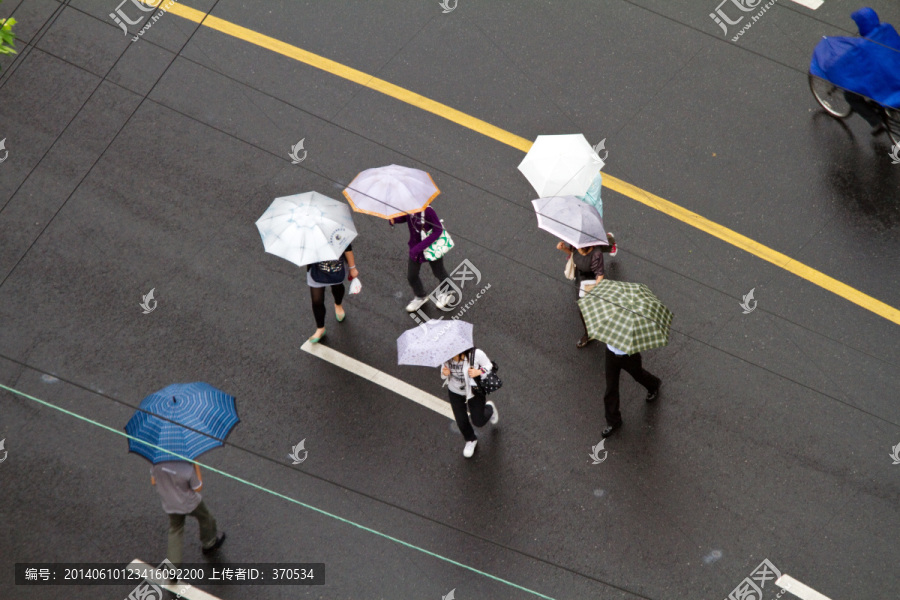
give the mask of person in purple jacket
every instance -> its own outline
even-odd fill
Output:
[[[396,223],[407,223],[410,235],[408,243],[409,249],[409,257],[407,273],[407,279],[414,292],[415,296],[406,307],[406,311],[411,313],[416,311],[427,301],[428,297],[420,277],[422,263],[429,262],[433,275],[442,282],[450,278],[444,266],[442,258],[432,261],[427,261],[424,255],[424,251],[443,234],[443,226],[434,209],[429,206],[423,211],[394,218],[389,221],[392,226]],[[449,294],[440,294],[436,302],[437,306],[442,309],[453,301],[453,296]]]

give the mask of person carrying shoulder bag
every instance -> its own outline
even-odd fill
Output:
[[[472,426],[481,427],[489,422],[495,426],[499,420],[499,414],[493,402],[487,401],[478,379],[492,371],[494,365],[482,350],[471,348],[442,364],[441,373],[444,383],[448,388],[448,395],[458,427],[466,442],[463,453],[465,458],[472,458],[477,444],[477,437]]]

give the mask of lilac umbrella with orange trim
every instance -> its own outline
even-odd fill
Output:
[[[385,219],[389,219],[423,211],[440,193],[432,178],[426,171],[393,164],[388,166],[368,169],[359,173],[343,192],[354,211],[372,215]]]

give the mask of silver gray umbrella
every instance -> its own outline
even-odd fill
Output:
[[[397,340],[398,358],[398,364],[437,367],[457,355],[473,347],[473,324],[458,320],[431,320],[403,333]]]
[[[595,207],[573,196],[557,196],[534,200],[532,203],[537,215],[539,228],[549,232],[576,248],[609,244],[602,219]]]

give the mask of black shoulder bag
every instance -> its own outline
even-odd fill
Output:
[[[318,283],[329,285],[335,285],[343,282],[346,274],[343,258],[330,261],[325,261],[313,264],[310,270],[312,279]]]
[[[503,384],[501,380],[496,373],[499,369],[499,365],[495,361],[491,361],[492,365],[492,369],[483,375],[474,378],[478,391],[484,395],[490,394],[500,389]],[[469,363],[474,369],[474,348],[469,356]]]

